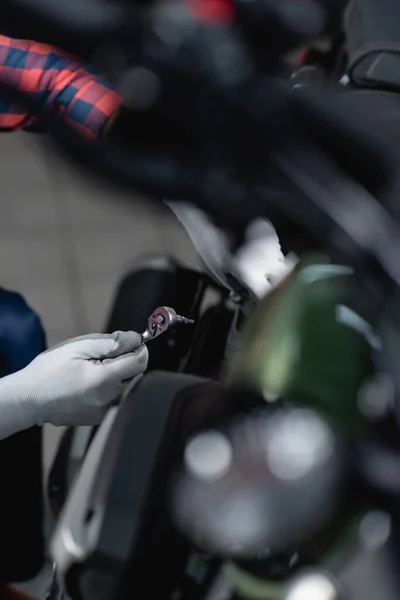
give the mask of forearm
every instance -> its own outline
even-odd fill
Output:
[[[37,390],[35,388],[35,382],[31,381],[31,385],[27,385],[25,371],[23,370],[0,379],[0,440],[4,439],[20,431],[28,429],[36,424],[36,416],[35,411]]]
[[[93,72],[79,60],[51,46],[26,40],[16,40],[0,35],[0,82],[10,85],[35,99],[38,105],[38,114],[29,114],[22,105],[11,104],[4,100],[0,100],[0,128],[14,129],[27,127],[33,123],[41,111],[50,107],[58,111],[62,118],[85,137],[94,138],[100,134],[122,102],[119,95],[113,91],[105,80]]]

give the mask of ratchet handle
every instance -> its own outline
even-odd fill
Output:
[[[178,315],[174,309],[163,306],[156,309],[149,318],[147,328],[142,334],[142,343],[146,343],[162,334],[166,331],[179,324],[193,324],[194,321],[185,317]]]

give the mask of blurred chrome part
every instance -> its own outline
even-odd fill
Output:
[[[302,409],[290,411],[275,417],[267,424],[264,443],[267,454],[268,463],[275,476],[284,480],[295,480],[307,476],[330,457],[334,450],[334,439],[332,433],[322,419],[314,411]]]
[[[339,588],[338,585],[330,575],[317,572],[311,572],[306,574],[302,575],[295,579],[288,589],[283,600],[340,600]]]
[[[377,373],[366,382],[359,391],[358,400],[359,408],[363,415],[370,420],[375,421],[382,419],[386,416],[394,409],[395,403],[395,390],[393,380],[389,375],[382,373]]]
[[[210,481],[223,477],[228,471],[232,462],[232,448],[230,442],[224,435],[217,431],[208,431],[198,435],[190,441],[185,450],[185,464],[186,468],[191,475],[205,481]]]
[[[399,476],[400,468],[400,452],[396,449],[391,448],[389,449],[375,443],[366,443],[360,448],[359,465],[360,469],[367,482],[375,488],[389,495],[400,496],[400,480]]]
[[[100,468],[100,464],[109,438],[109,433],[113,425],[118,408],[110,409],[91,444],[80,472],[75,481],[67,502],[56,527],[51,542],[50,551],[61,580],[72,565],[83,561],[87,556],[95,542],[99,524],[98,515],[88,520],[89,503],[93,489],[94,482]]]
[[[177,526],[191,536],[196,544],[207,551],[232,555],[245,556],[252,553],[262,546],[268,531],[268,527],[266,521],[262,519],[263,513],[262,499],[256,490],[242,487],[238,490],[234,490],[231,496],[223,495],[217,490],[209,489],[209,483],[202,482],[204,487],[193,481],[188,480],[179,482],[174,499],[174,516]]]
[[[192,537],[195,542],[209,551],[239,557],[249,557],[267,547],[279,552],[295,547],[328,518],[334,508],[340,490],[343,470],[340,448],[333,432],[316,413],[310,410],[283,409],[275,415],[270,415],[267,411],[237,419],[219,440],[224,458],[217,470],[218,476],[211,478],[194,476],[193,468],[188,468],[188,448],[186,452],[185,471],[178,480],[173,499],[174,518],[179,528]],[[210,463],[212,452],[205,451],[205,464]],[[202,438],[202,446],[206,446],[206,438]]]
[[[364,548],[370,551],[374,551],[384,546],[388,541],[390,537],[392,527],[390,515],[387,512],[379,510],[374,510],[367,513],[361,522],[359,529],[359,538]]]

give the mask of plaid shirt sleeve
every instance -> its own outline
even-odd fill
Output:
[[[5,82],[37,99],[41,109],[51,107],[58,111],[65,121],[87,138],[96,138],[109,118],[115,113],[121,103],[119,95],[113,91],[105,80],[92,72],[79,60],[51,46],[26,40],[16,40],[0,35],[0,82]],[[27,114],[24,108],[0,97],[0,129],[10,129],[29,128],[40,115]]]

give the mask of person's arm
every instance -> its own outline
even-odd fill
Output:
[[[59,426],[97,425],[109,409],[119,398],[129,382],[146,371],[148,360],[148,352],[140,334],[131,331],[108,334],[93,334],[68,340],[39,355],[25,368],[0,379],[0,440],[31,427],[48,423]]]
[[[0,35],[0,83],[6,83],[38,100],[42,109],[51,107],[58,111],[66,122],[87,138],[96,138],[106,129],[109,121],[113,119],[121,104],[120,97],[101,76],[95,74],[78,59],[69,55],[54,47],[27,40],[18,40]],[[0,89],[0,129],[13,129],[29,128],[40,114],[27,114],[26,109],[1,97],[1,86]]]

